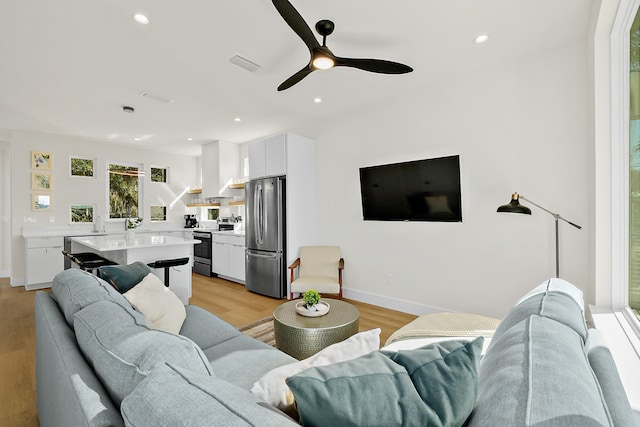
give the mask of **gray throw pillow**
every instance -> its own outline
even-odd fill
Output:
[[[429,345],[418,349],[391,353],[376,351],[349,361],[326,366],[310,368],[287,379],[287,383],[294,395],[301,422],[307,427],[332,425],[344,427],[349,426],[461,426],[473,409],[477,394],[477,366],[484,338],[480,337],[472,341],[454,341]]]
[[[143,280],[146,275],[150,273],[151,269],[144,263],[138,261],[131,264],[123,265],[103,266],[98,269],[98,273],[99,277],[106,281],[121,293],[125,293]]]

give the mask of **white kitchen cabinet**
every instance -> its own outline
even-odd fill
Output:
[[[212,272],[218,275],[228,279],[244,283],[245,278],[244,255],[245,250],[244,236],[231,234],[212,233]]]
[[[277,176],[286,175],[287,169],[286,146],[287,138],[287,134],[281,134],[275,136],[254,141],[249,144],[249,179],[271,176]]]
[[[229,245],[229,276],[237,279],[243,282],[245,281],[245,246],[243,240],[242,244],[233,244]]]
[[[214,141],[210,143],[202,146],[202,192],[201,194],[203,198],[216,197],[231,197],[234,195],[228,192],[228,186],[238,180],[240,176],[240,170],[239,166],[240,158],[240,152],[238,144],[221,141]]]
[[[222,276],[229,276],[229,252],[227,243],[212,240],[212,272]]]
[[[64,270],[64,258],[62,254],[64,239],[63,237],[46,237],[44,238],[33,238],[25,239],[25,289],[30,290],[44,287],[53,280],[54,276]]]

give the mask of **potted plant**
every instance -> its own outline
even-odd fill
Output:
[[[140,225],[142,224],[143,218],[139,217],[136,217],[132,218],[127,218],[126,220],[127,236],[129,238],[134,238],[135,236],[135,229]]]
[[[306,310],[314,311],[318,311],[318,307],[315,306],[320,302],[321,296],[317,291],[312,289],[307,291],[303,293],[303,299],[305,303]]]
[[[136,218],[127,218],[127,229],[135,229],[140,225],[142,224],[143,218],[139,217],[134,217]]]

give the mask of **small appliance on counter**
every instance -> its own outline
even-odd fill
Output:
[[[184,228],[195,228],[198,226],[198,222],[195,214],[186,214],[184,215],[185,223]]]
[[[235,224],[234,217],[223,217],[218,219],[218,230],[221,231],[233,231],[235,226]]]

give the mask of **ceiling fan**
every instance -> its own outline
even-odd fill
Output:
[[[283,91],[298,83],[313,71],[328,69],[338,66],[352,67],[371,72],[386,74],[403,74],[414,70],[410,67],[400,63],[377,59],[353,58],[336,57],[326,45],[326,38],[333,32],[335,25],[331,20],[319,20],[315,26],[316,30],[323,38],[321,46],[313,33],[302,17],[288,0],[272,0],[275,7],[286,22],[302,40],[308,48],[310,53],[310,61],[306,66],[286,80],[278,87],[278,91]]]

